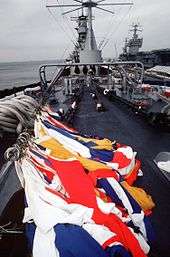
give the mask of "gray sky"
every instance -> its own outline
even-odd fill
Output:
[[[72,32],[76,23],[69,22],[70,16],[74,16],[78,13],[73,13],[73,14],[64,18],[61,15],[61,9],[55,10],[52,11],[55,18],[49,13],[45,6],[46,2],[51,3],[57,3],[57,0],[0,0],[0,62],[9,61],[15,61],[36,60],[62,58],[66,57],[73,48],[73,44],[72,41],[76,39]],[[124,39],[128,36],[129,25],[133,22],[140,22],[143,27],[142,37],[144,37],[144,42],[142,50],[148,50],[162,48],[170,48],[170,30],[169,26],[170,22],[170,0],[134,0],[134,6],[129,11],[129,7],[115,7],[111,9],[115,11],[115,16],[95,10],[95,31],[98,44],[104,37],[108,42],[103,50],[103,56],[112,57],[116,55],[116,49],[120,53],[124,43]],[[73,0],[59,0],[60,3],[73,3]],[[107,0],[107,2],[118,2],[115,0]],[[63,32],[67,30],[67,34]]]

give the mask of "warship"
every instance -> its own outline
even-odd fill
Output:
[[[143,83],[144,65],[138,61],[103,62],[102,54],[97,45],[93,28],[93,8],[113,14],[107,7],[118,5],[128,6],[133,3],[94,1],[90,0],[86,1],[74,0],[74,4],[59,4],[47,5],[47,8],[74,8],[63,13],[65,14],[79,10],[87,9],[87,14],[82,13],[77,19],[78,27],[78,40],[74,50],[66,63],[43,64],[39,69],[40,82],[12,89],[6,89],[0,92],[0,130],[1,140],[0,163],[1,167],[0,178],[0,256],[6,257],[47,256],[74,256],[78,257],[103,256],[144,256],[157,257],[170,256],[170,244],[169,240],[170,226],[169,218],[170,212],[169,200],[170,192],[169,182],[170,142],[169,128],[167,124],[169,120],[169,99],[161,91],[154,93],[149,90],[150,96],[156,96],[157,107],[160,117],[153,117],[152,103],[147,109],[144,100],[148,101],[148,91]],[[75,208],[84,206],[81,212],[91,214],[91,195],[88,195],[92,184],[91,179],[95,181],[95,193],[100,201],[100,207],[94,207],[93,221],[79,212],[74,214]],[[51,164],[60,165],[66,155],[72,158],[66,161],[70,175],[67,182],[62,176],[61,167],[57,166],[56,171]],[[49,242],[46,237],[48,224],[56,217],[55,226],[57,238]],[[69,203],[63,205],[61,213],[61,202],[57,205],[57,197],[65,203],[73,198],[72,209],[68,209]],[[109,191],[101,186],[110,180],[115,183],[115,189],[112,185]],[[55,73],[51,79],[47,80],[47,74],[49,69],[55,69]],[[155,236],[151,236],[147,227],[151,220]],[[33,201],[34,197],[43,204],[42,209]],[[107,215],[108,206],[112,206],[114,213]],[[58,188],[58,180],[67,183]],[[138,217],[142,218],[142,226],[137,224]],[[52,140],[47,147],[45,143],[48,137]],[[39,234],[35,233],[35,225],[40,228]],[[145,121],[150,113],[151,124]],[[111,214],[114,222],[109,223],[108,218]],[[145,94],[145,99],[133,100]],[[97,167],[103,167],[98,172],[95,179]],[[46,208],[52,208],[50,212],[46,212]],[[138,201],[142,194],[144,200]],[[53,174],[57,171],[56,181]],[[70,214],[65,217],[66,210]],[[152,196],[153,200],[143,190]],[[118,185],[119,190],[114,192]],[[117,216],[123,215],[119,220]],[[81,184],[81,178],[85,185]],[[82,168],[85,173],[81,174]],[[129,97],[122,97],[123,94]],[[125,202],[122,195],[126,198]]]
[[[143,63],[145,68],[146,73],[145,71],[144,81],[145,83],[153,85],[157,85],[170,86],[170,81],[169,77],[170,71],[169,64],[170,66],[170,49],[160,49],[149,51],[140,51],[140,47],[141,49],[143,45],[143,37],[139,37],[139,33],[141,33],[143,29],[139,23],[133,23],[131,26],[130,32],[132,33],[132,37],[128,38],[125,39],[125,43],[123,48],[123,52],[120,54],[119,59],[123,61],[139,61]]]
[[[165,49],[160,49],[148,51],[141,51],[140,49],[142,48],[144,40],[143,37],[139,36],[139,33],[142,33],[143,29],[141,25],[138,23],[133,23],[129,32],[133,34],[130,38],[126,37],[123,49],[123,52],[120,54],[119,59],[126,61],[128,60],[133,61],[141,61],[144,65],[146,70],[147,69],[151,68],[157,65],[162,66],[169,66],[170,64],[170,50],[169,48]]]
[[[139,36],[138,32],[142,32],[141,25],[133,23],[130,32],[134,33],[130,39],[126,38],[125,45],[123,49],[123,53],[118,58],[123,61],[132,61],[141,62],[143,65],[143,73],[142,82],[140,86],[138,80],[136,86],[134,85],[137,75],[134,74],[134,67],[132,73],[129,68],[128,74],[129,78],[129,82],[124,82],[123,76],[118,75],[114,77],[115,81],[112,90],[105,91],[105,94],[112,100],[116,100],[120,101],[135,110],[135,112],[140,113],[145,116],[149,123],[158,125],[159,124],[165,125],[169,126],[169,112],[163,111],[169,109],[170,79],[169,74],[169,66],[162,66],[163,62],[156,55],[152,58],[148,53],[147,55],[147,59],[145,53],[139,51],[143,44],[143,38]],[[168,52],[167,54],[167,61],[168,59]]]

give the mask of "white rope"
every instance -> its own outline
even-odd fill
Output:
[[[14,95],[0,99],[0,130],[3,131],[13,133],[21,133],[22,129],[26,127],[30,127],[33,125],[34,119],[33,115],[34,115],[35,108],[39,107],[38,106],[38,102],[35,99],[31,97],[26,95],[25,96],[23,92],[18,95],[14,96]]]

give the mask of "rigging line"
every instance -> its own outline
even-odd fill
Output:
[[[109,34],[113,32],[108,33],[107,31],[109,31],[109,29],[113,27],[114,29],[113,25],[115,21],[115,16],[112,15],[111,18],[110,23],[109,21],[108,29],[107,29],[105,34],[99,45],[99,49],[101,49],[101,48],[106,42],[107,40],[108,42],[108,35],[111,35]],[[120,7],[119,10],[121,9]]]
[[[73,45],[74,43],[74,47],[76,43],[76,38],[72,37],[72,35],[71,36],[69,32],[67,32],[67,30],[65,26],[64,25],[63,23],[62,25],[59,26],[61,26],[63,31],[64,31],[64,33],[68,34],[68,36],[73,43],[74,41]],[[53,14],[51,10],[51,15],[53,16],[57,23],[58,23],[58,22],[55,16]],[[57,0],[59,7],[60,5],[59,0]],[[60,7],[61,9],[63,8],[61,7]],[[64,4],[63,1],[62,3]],[[63,18],[62,14],[61,15]],[[72,34],[72,31],[71,33]]]
[[[115,13],[111,11],[107,9],[106,9],[96,6],[97,9],[110,13],[113,14]]]
[[[60,27],[67,36],[69,39],[69,41],[70,39],[74,46],[77,44],[72,40],[72,39],[65,29],[62,25],[61,23],[60,26]],[[47,8],[49,12],[53,18],[57,23],[58,25],[58,21],[55,16],[48,7]]]
[[[72,0],[79,3],[82,3],[82,1],[78,0]]]
[[[111,35],[114,30],[115,26],[119,26],[115,23],[114,25],[115,20],[115,16],[113,17],[112,15],[113,18],[111,22],[111,24],[109,24],[109,28],[114,28],[111,30],[110,31],[111,32],[106,32],[105,35],[105,36],[100,46],[100,49],[103,49],[103,45],[105,45],[108,40],[109,36],[110,35]],[[109,30],[107,30],[105,31],[109,31]]]
[[[63,15],[74,12],[78,10],[82,9],[82,7],[77,7],[79,8],[71,9],[61,14]]]
[[[77,40],[77,38],[76,34],[74,30],[70,25],[70,23],[67,16],[66,15],[62,15],[64,22],[65,20],[67,24],[69,29],[70,29],[70,31],[72,34],[75,41]],[[61,9],[61,13],[65,12],[64,11],[62,7],[60,7]],[[59,0],[57,0],[57,1],[60,5]],[[64,6],[64,1],[62,1],[62,2]]]
[[[63,19],[66,20],[68,27],[69,28],[71,33],[72,33],[75,40],[77,40],[77,38],[76,34],[74,30],[71,26],[67,16],[63,16]]]
[[[99,2],[104,2],[106,0],[101,0],[96,2],[98,3],[97,4],[101,3]]]
[[[118,25],[115,29],[116,30],[114,30],[110,33],[108,38],[106,42],[103,46],[101,50],[103,50],[109,42],[111,39],[111,35],[117,31],[126,17],[128,16],[132,8],[132,6],[130,6],[126,14],[123,16]]]
[[[111,31],[110,33],[106,32],[110,29],[107,29],[104,37],[103,38],[103,39],[100,44],[100,48],[99,46],[100,50],[101,48],[106,42],[107,40],[108,42],[108,37],[110,36],[107,36],[113,33]],[[113,16],[112,15],[111,20],[109,24],[108,28],[112,28],[113,27],[114,29],[113,25],[115,21],[115,16]]]
[[[70,45],[71,44],[67,44],[63,52],[62,54],[61,52],[61,57],[59,58],[63,59],[65,54],[67,53],[65,52],[69,52],[67,51],[71,52]]]
[[[68,47],[67,49],[66,47],[61,56],[61,60],[62,58],[63,60],[66,53],[68,51]]]
[[[63,15],[62,16],[63,9],[64,8],[60,7],[61,11],[61,15],[65,23],[66,20],[67,23],[67,27],[70,29],[71,35],[70,37],[74,40],[74,43],[76,41],[76,37],[71,28],[66,16],[65,15],[66,19],[65,20]],[[69,31],[67,29],[65,25],[62,26],[65,28],[65,31]],[[60,6],[59,0],[57,0],[57,1]],[[62,0],[63,6],[64,4]],[[68,33],[70,32],[66,32]]]
[[[100,49],[105,42],[106,39],[107,41],[107,36],[109,33],[108,32],[112,26],[115,20],[115,16],[111,16],[111,17],[107,30],[106,28],[106,32],[99,43],[98,48]]]

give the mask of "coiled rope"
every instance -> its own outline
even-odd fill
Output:
[[[26,95],[23,92],[15,96],[14,95],[6,97],[2,99],[0,99],[0,130],[3,132],[17,133],[18,135],[23,129],[24,128],[29,128],[33,127],[35,109],[39,106],[39,104],[33,97]]]

